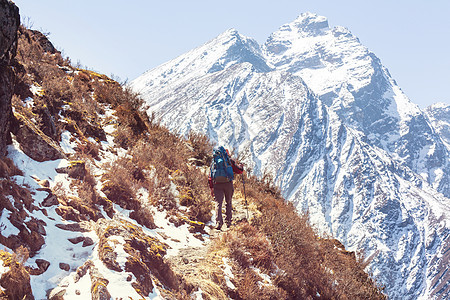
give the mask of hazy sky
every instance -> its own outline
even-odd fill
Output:
[[[450,85],[450,0],[379,0],[375,1],[359,0],[278,0],[274,1],[256,0],[201,1],[191,0],[166,1],[140,0],[123,1],[113,0],[80,0],[76,1],[60,0],[15,0],[25,25],[49,33],[52,43],[75,63],[79,62],[84,66],[108,75],[113,75],[122,81],[134,79],[144,72],[207,42],[229,28],[235,28],[243,35],[254,38],[262,45],[270,34],[284,24],[292,21],[300,14],[308,11],[328,17],[330,27],[340,25],[348,28],[366,46],[379,57],[399,85],[412,101],[423,108],[435,102],[450,103],[450,93],[446,90]]]

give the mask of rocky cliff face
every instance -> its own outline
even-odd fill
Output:
[[[19,11],[18,7],[12,2],[8,0],[0,0],[0,72],[0,156],[4,156],[6,149],[6,145],[9,139],[9,121],[11,117],[11,100],[14,84],[14,74],[10,65],[12,60],[15,56],[17,47],[17,33],[20,22]]]
[[[426,108],[425,112],[433,125],[433,126],[444,142],[449,150],[450,152],[450,105],[443,103],[436,103]]]

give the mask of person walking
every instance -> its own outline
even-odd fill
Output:
[[[220,230],[223,224],[222,208],[224,197],[226,204],[226,224],[229,229],[232,223],[232,198],[234,191],[233,182],[234,174],[243,174],[243,168],[241,165],[237,165],[235,161],[231,159],[228,150],[221,146],[213,149],[213,158],[210,169],[210,175],[208,180],[211,191],[211,195],[214,197],[216,204],[216,229]]]

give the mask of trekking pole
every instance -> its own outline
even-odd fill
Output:
[[[247,222],[249,221],[248,206],[247,200],[246,198],[245,185],[244,174],[242,174],[243,189],[244,193],[245,202],[247,217]]]

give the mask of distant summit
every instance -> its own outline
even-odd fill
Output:
[[[265,60],[262,56],[260,48],[257,42],[253,39],[248,38],[239,34],[237,30],[233,29],[229,29],[210,43],[220,44],[225,47],[225,52],[213,65],[207,72],[211,73],[222,70],[227,66],[232,64],[248,62],[259,72],[266,72],[272,69],[266,64]]]
[[[327,18],[323,16],[319,16],[315,14],[307,12],[300,15],[291,23],[287,26],[292,29],[297,29],[299,34],[310,35],[319,35],[323,29],[328,29],[329,27]]]

